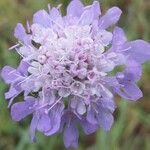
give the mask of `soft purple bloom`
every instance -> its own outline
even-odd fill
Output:
[[[135,83],[140,80],[142,73],[142,64],[146,61],[150,59],[150,44],[142,40],[128,42],[124,32],[121,28],[115,27],[110,33],[109,27],[114,26],[118,21],[122,12],[118,7],[112,7],[102,16],[99,2],[95,0],[91,6],[85,6],[78,0],[72,0],[67,9],[67,16],[62,16],[59,8],[49,8],[49,13],[44,10],[40,10],[33,15],[33,21],[31,25],[28,24],[28,31],[26,31],[22,24],[18,24],[15,29],[15,36],[20,43],[15,46],[16,50],[22,57],[20,65],[17,69],[7,66],[3,68],[1,75],[5,82],[10,85],[10,89],[5,95],[6,99],[10,99],[11,113],[13,121],[20,121],[29,115],[33,116],[30,127],[30,137],[34,143],[36,131],[40,131],[47,136],[63,132],[64,142],[66,148],[77,148],[79,135],[78,128],[80,124],[86,134],[90,134],[101,128],[106,131],[110,130],[114,121],[113,116],[116,107],[113,95],[118,94],[123,98],[134,102],[143,96],[141,91]],[[24,93],[24,101],[12,104],[13,99],[21,93]],[[111,75],[114,70],[117,66],[122,67],[124,70],[113,75]]]
[[[10,105],[16,96],[17,97],[23,90],[21,87],[21,83],[24,82],[24,81],[27,77],[28,76],[28,72],[27,70],[29,66],[28,63],[27,63],[23,61],[22,60],[18,68],[17,69],[11,68],[13,67],[5,66],[2,70],[1,75],[5,82],[10,85],[10,87],[9,91],[5,93],[5,98],[7,99],[11,99],[10,101]]]

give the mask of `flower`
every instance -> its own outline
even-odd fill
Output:
[[[22,57],[20,65],[16,70],[8,66],[3,68],[1,75],[7,84],[10,84],[10,90],[5,95],[5,99],[10,99],[11,114],[13,121],[19,121],[29,115],[33,116],[30,127],[30,136],[32,141],[35,141],[35,134],[37,130],[48,136],[62,132],[64,135],[64,143],[67,148],[72,147],[77,149],[79,135],[77,125],[80,124],[86,134],[90,134],[94,132],[99,128],[109,131],[114,121],[113,116],[116,106],[113,95],[118,94],[123,98],[128,100],[135,101],[142,97],[142,92],[135,83],[140,80],[142,73],[142,64],[146,61],[150,59],[150,44],[142,40],[128,42],[124,32],[121,28],[116,27],[111,31],[107,29],[117,23],[121,15],[122,11],[117,7],[112,7],[102,17],[99,2],[95,0],[91,6],[85,6],[78,0],[72,0],[67,8],[67,13],[65,17],[61,15],[59,8],[49,8],[49,13],[44,10],[40,10],[34,14],[32,24],[28,26],[27,32],[21,23],[17,24],[14,34],[20,43],[13,47]],[[13,99],[24,92],[24,101],[13,103]],[[123,71],[114,73],[115,67],[122,67]]]

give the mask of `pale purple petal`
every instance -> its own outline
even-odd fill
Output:
[[[143,96],[142,92],[137,85],[133,82],[126,82],[122,84],[124,86],[119,88],[119,87],[114,88],[115,92],[121,96],[123,98],[128,100],[135,101],[139,99]]]
[[[117,77],[110,76],[112,77],[107,76],[103,78],[103,80],[107,85],[112,86],[117,86],[119,83],[117,79],[115,78]]]
[[[94,1],[92,5],[94,13],[94,18],[97,19],[98,19],[98,18],[101,14],[100,5],[98,1]]]
[[[2,69],[1,74],[1,75],[5,82],[8,84],[12,83],[13,81],[17,79],[18,75],[17,77],[18,72],[16,71],[17,70],[9,66],[6,66]]]
[[[98,126],[98,124],[94,124],[90,123],[85,119],[83,120],[81,120],[81,125],[84,131],[84,133],[88,135],[93,133],[97,130]]]
[[[137,81],[140,80],[140,79],[142,75],[142,68],[141,64],[140,64],[133,60],[128,60],[127,64],[126,65],[125,73],[126,77],[127,78],[133,81]]]
[[[80,17],[83,11],[84,6],[83,5],[80,1],[81,0],[72,0],[72,2],[68,5],[67,10],[67,15]]]
[[[82,13],[82,14],[79,20],[79,24],[82,25],[87,25],[92,24],[92,23],[94,19],[94,12],[92,8],[91,7],[87,9]]]
[[[113,113],[116,107],[114,100],[110,98],[101,98],[98,102],[101,108],[102,106],[102,108],[107,110],[112,113]]]
[[[63,20],[61,14],[57,8],[52,8],[52,10],[50,12],[50,17],[52,20],[52,21],[54,24],[57,23],[57,25],[61,25],[62,27],[63,23]]]
[[[141,98],[142,96],[143,98],[143,94],[139,87],[134,83],[129,83],[131,84],[125,84],[124,87],[124,91],[129,97],[130,98],[132,99],[130,100],[137,100]]]
[[[111,128],[114,121],[113,115],[108,111],[103,109],[99,108],[99,114],[97,114],[98,122],[99,122],[99,126],[105,130],[106,131],[110,130],[110,128]]]
[[[97,120],[95,112],[91,107],[87,112],[87,114],[86,118],[89,123],[93,124],[97,124]]]
[[[150,45],[149,43],[142,40],[134,40],[136,41],[129,42],[126,44],[126,48],[127,47],[131,48],[125,53],[128,55],[132,58],[139,63],[141,63],[141,64],[150,59]]]
[[[121,28],[117,27],[116,27],[113,32],[113,38],[112,43],[114,50],[116,50],[120,48],[120,46],[122,46],[127,40],[127,39],[124,32]]]
[[[101,14],[100,6],[98,1],[94,1],[92,5],[90,6],[85,7],[84,11],[80,19],[80,24],[85,25],[85,24],[89,24],[93,23],[93,21],[98,19]]]
[[[16,27],[14,32],[14,36],[21,41],[24,41],[25,35],[26,37],[26,32],[22,24],[20,23],[18,23]]]
[[[105,45],[106,46],[110,44],[112,40],[112,33],[105,30],[100,30],[100,34],[101,40],[104,46]]]
[[[121,15],[122,11],[117,7],[113,7],[109,9],[104,16],[101,17],[99,22],[99,26],[101,29],[105,29],[117,23]]]
[[[39,119],[39,116],[36,114],[34,114],[31,122],[29,133],[31,141],[34,142],[36,141],[35,135],[38,123]]]
[[[44,133],[49,131],[51,127],[50,116],[48,114],[44,114],[44,112],[40,117],[38,123],[37,128],[39,131]]]
[[[54,134],[59,130],[61,121],[61,118],[63,114],[64,105],[62,104],[58,104],[55,106],[56,107],[52,109],[49,113],[50,119],[51,129],[49,131],[45,132],[46,133],[44,134],[49,136]]]
[[[13,120],[15,121],[19,121],[23,119],[27,116],[33,113],[34,112],[33,105],[35,104],[35,100],[31,99],[32,100],[28,100],[24,102],[20,102],[16,103],[13,105],[12,104],[11,111],[11,115]]]
[[[23,76],[28,75],[28,70],[29,64],[27,62],[23,61],[21,61],[19,67],[18,66],[17,71]]]
[[[26,44],[27,44],[31,45],[31,41],[30,36],[26,33],[25,29],[21,23],[18,23],[14,31],[14,36],[18,39]]]
[[[13,85],[11,86],[10,87],[9,91],[5,93],[5,99],[9,99],[13,97],[16,97],[19,93],[20,95],[21,89],[19,90],[20,91],[16,90],[16,87],[15,89]]]
[[[59,18],[61,17],[61,15],[58,9],[56,8],[52,8],[50,12],[50,15],[51,19],[55,20],[54,21]]]
[[[71,122],[69,123],[71,124],[67,124],[65,129],[64,130],[64,137],[63,135],[64,143],[66,148],[77,148],[78,144],[78,140],[79,136],[78,130],[75,125]]]
[[[44,27],[51,27],[52,22],[51,21],[49,14],[44,10],[40,10],[34,14],[33,19],[33,23],[39,24],[43,26]]]

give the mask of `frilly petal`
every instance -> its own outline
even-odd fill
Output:
[[[83,11],[84,6],[83,5],[80,1],[81,0],[72,0],[72,2],[68,5],[67,10],[67,15],[80,17]]]
[[[129,47],[129,50],[125,53],[128,55],[133,59],[139,63],[142,64],[146,61],[150,60],[150,44],[148,42],[141,40],[134,40],[136,41],[128,42],[126,45],[126,47]]]
[[[117,23],[121,15],[122,11],[117,7],[113,7],[109,9],[104,16],[101,17],[99,22],[99,26],[101,29],[105,29]]]
[[[121,46],[127,41],[127,39],[123,30],[124,29],[122,29],[118,27],[116,27],[113,32],[113,36],[112,45],[114,49],[114,50],[118,50],[120,47]]]
[[[5,99],[15,98],[15,97],[21,93],[22,89],[18,89],[20,90],[16,89],[13,85],[11,85],[9,91],[5,93]]]
[[[121,84],[124,86],[119,88],[119,87],[114,88],[114,91],[118,94],[123,98],[127,100],[134,101],[135,101],[141,98],[142,97],[143,97],[142,91],[140,89],[134,82],[128,82]]]
[[[92,6],[93,8],[94,14],[94,18],[97,19],[98,19],[98,18],[101,14],[101,12],[100,5],[98,1],[94,1]]]
[[[98,123],[99,121],[99,126],[106,131],[109,131],[113,124],[114,120],[112,113],[108,111],[103,110],[105,109],[100,109],[98,115],[97,113]]]
[[[52,22],[51,21],[49,14],[44,10],[40,10],[34,14],[33,19],[33,23],[42,25],[44,27],[51,27]]]
[[[44,114],[41,115],[39,121],[38,122],[37,129],[42,132],[44,133],[49,131],[51,127],[50,116],[49,115],[44,113]]]
[[[14,32],[14,36],[19,40],[23,42],[24,44],[31,45],[31,42],[30,35],[27,34],[25,30],[25,29],[21,23],[18,23],[16,27],[15,28]]]
[[[49,136],[54,134],[58,131],[59,131],[60,126],[61,122],[61,118],[63,114],[64,105],[62,104],[57,104],[54,109],[50,110],[49,114],[50,118],[50,123],[51,127],[49,131],[45,132],[45,135]]]
[[[78,141],[79,135],[77,127],[71,122],[70,123],[68,126],[67,124],[65,130],[64,128],[64,133],[63,137],[65,146],[67,148],[77,148],[78,144]]]
[[[22,76],[28,75],[28,70],[29,64],[26,62],[22,60],[20,63],[19,68],[18,66],[17,70]]]
[[[61,14],[57,8],[52,8],[50,12],[50,17],[52,20],[52,21],[54,24],[57,23],[57,25],[61,25],[62,27],[63,23],[63,20]]]
[[[23,119],[27,116],[31,114],[31,112],[32,114],[34,110],[33,107],[34,103],[35,105],[35,100],[31,98],[32,99],[29,99],[24,102],[19,102],[12,105],[11,110],[11,115],[13,120],[15,121],[19,121]]]
[[[36,132],[37,127],[39,119],[39,116],[35,114],[34,114],[32,119],[30,127],[29,134],[31,141],[31,142],[35,142],[36,140],[35,134]]]
[[[94,19],[94,12],[92,8],[91,7],[85,10],[84,11],[81,16],[79,20],[79,24],[82,25],[87,25],[92,24],[92,23]]]
[[[98,127],[98,124],[94,124],[90,123],[85,119],[80,122],[82,123],[80,123],[84,131],[84,133],[88,135],[94,133]]]
[[[133,81],[137,81],[140,80],[140,79],[142,75],[142,65],[133,60],[128,60],[126,66],[124,73],[124,74],[126,77],[127,78]]]
[[[9,66],[5,66],[2,70],[1,72],[1,76],[7,84],[10,84],[11,83],[18,78],[17,74],[19,73],[16,71],[17,70]]]

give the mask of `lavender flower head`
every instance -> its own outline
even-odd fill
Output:
[[[117,23],[121,15],[122,11],[117,7],[112,7],[102,16],[98,0],[94,1],[92,5],[88,6],[84,6],[79,0],[72,0],[67,8],[67,13],[65,17],[61,15],[59,8],[49,8],[49,13],[44,10],[40,10],[34,14],[32,25],[27,25],[27,32],[21,23],[17,24],[14,33],[19,42],[13,48],[23,57],[17,70],[6,65],[3,69],[1,75],[5,82],[10,85],[9,91],[5,94],[5,98],[10,100],[9,105],[11,108],[11,116],[14,121],[20,121],[29,115],[33,116],[30,127],[30,136],[32,141],[35,141],[35,135],[36,131],[40,131],[47,136],[49,136],[63,132],[64,142],[66,148],[72,147],[77,149],[79,133],[77,128],[78,124],[82,127],[85,134],[90,134],[94,132],[99,128],[109,131],[113,123],[113,113],[116,107],[113,95],[118,94],[125,100],[135,101],[142,97],[142,92],[135,83],[141,78],[142,72],[141,64],[150,59],[150,44],[142,40],[136,40],[129,43],[122,28],[116,27],[110,33],[109,27]],[[14,103],[13,99],[22,93],[24,94],[24,101]],[[123,67],[123,71],[114,73],[115,67]]]

